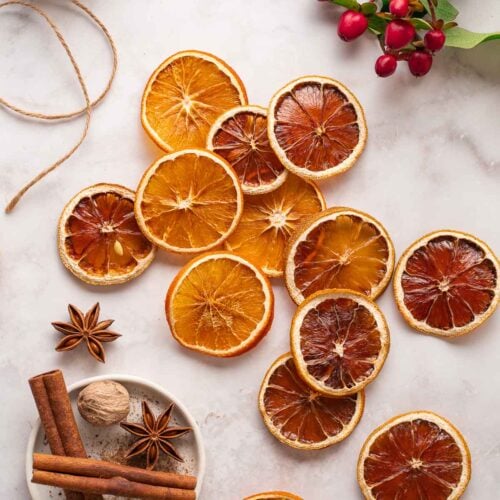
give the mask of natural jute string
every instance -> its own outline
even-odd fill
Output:
[[[72,156],[82,143],[87,135],[90,122],[92,108],[98,104],[106,95],[110,89],[116,73],[118,59],[117,52],[113,39],[104,24],[97,18],[93,12],[77,0],[70,0],[74,5],[83,11],[97,24],[104,34],[111,48],[113,57],[112,70],[104,90],[94,101],[90,100],[87,87],[78,65],[65,39],[58,28],[48,15],[40,8],[32,4],[21,1],[12,0],[0,4],[0,8],[15,5],[28,8],[40,15],[48,24],[64,49],[76,74],[85,102],[85,106],[78,110],[66,113],[50,114],[39,113],[23,109],[8,102],[0,96],[0,104],[14,112],[29,117],[45,120],[60,120],[73,118],[85,114],[85,124],[79,139],[73,147],[63,156],[51,165],[41,171],[16,194],[4,209],[8,213],[12,211],[24,194],[33,186],[49,173],[54,170]]]

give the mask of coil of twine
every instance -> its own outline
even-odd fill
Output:
[[[67,113],[49,114],[34,112],[17,106],[0,97],[0,104],[14,113],[27,117],[42,120],[53,121],[70,119],[85,115],[85,124],[77,142],[61,157],[56,161],[42,170],[31,180],[20,189],[5,207],[7,213],[12,211],[27,191],[41,180],[48,174],[57,168],[74,154],[86,138],[89,128],[92,109],[102,101],[109,92],[117,70],[118,58],[116,47],[108,30],[101,20],[87,7],[77,0],[69,0],[91,18],[104,34],[112,51],[112,68],[106,86],[98,97],[94,100],[90,99],[87,86],[85,80],[69,46],[58,27],[44,10],[33,4],[16,0],[0,3],[0,8],[11,6],[20,6],[31,10],[43,18],[47,23],[63,48],[70,61],[76,76],[85,101],[85,107]]]

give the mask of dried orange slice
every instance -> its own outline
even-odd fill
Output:
[[[212,125],[221,114],[234,107],[247,103],[246,91],[242,82],[233,69],[220,59],[213,55],[195,50],[190,50],[177,53],[169,57],[154,71],[147,84],[142,98],[141,117],[143,127],[158,146],[168,152],[191,147],[205,147],[208,133]]]
[[[325,396],[315,391],[300,378],[291,354],[285,354],[278,358],[269,369],[262,383],[259,395],[259,408],[265,424],[271,433],[281,442],[295,448],[312,450],[328,447],[345,439],[350,435],[358,423],[362,415],[364,407],[364,391],[346,397],[334,398]]]
[[[349,289],[362,293],[373,299],[381,294],[390,280],[394,266],[394,249],[391,239],[382,224],[372,217],[362,212],[349,208],[339,207],[326,210],[310,219],[304,227],[296,232],[291,241],[287,258],[285,277],[288,290],[292,299],[298,304],[306,297],[317,291],[334,288]]]
[[[202,353],[220,357],[228,357],[240,355],[254,347],[265,335],[271,327],[274,311],[274,297],[270,283],[261,271],[251,263],[236,255],[228,252],[211,252],[203,255],[189,262],[178,274],[170,286],[166,298],[166,315],[173,336],[179,343],[188,348]]]
[[[159,159],[146,171],[139,184],[136,195],[135,210],[138,223],[145,236],[151,241],[167,251],[182,253],[199,253],[213,248],[221,244],[235,229],[241,216],[243,205],[243,196],[236,174],[225,160],[211,152],[199,149],[190,149],[169,154]]]
[[[247,497],[243,500],[303,500],[302,498],[294,494],[288,492],[282,491],[271,491],[267,492],[261,493]]]
[[[58,228],[58,246],[60,258],[67,269],[84,282],[95,285],[109,285],[123,283],[140,275],[151,263],[155,254],[155,248],[142,234],[134,216],[134,192],[122,186],[111,184],[97,184],[81,191],[68,202],[60,216]]]
[[[283,275],[286,249],[291,235],[297,227],[301,223],[308,217],[325,209],[325,202],[322,194],[315,184],[290,174],[283,184],[273,192],[254,196],[245,197],[243,212],[239,223],[236,229],[225,242],[226,248],[254,262],[270,277],[279,277]]]
[[[352,167],[364,149],[367,137],[367,129],[363,110],[357,98],[341,83],[330,78],[315,76],[306,76],[291,82],[277,92],[271,100],[268,113],[268,132],[271,145],[283,164],[291,171],[306,178],[317,179],[327,178],[341,173]]]
[[[471,476],[471,458],[468,446],[462,434],[450,422],[434,413],[427,411],[417,411],[395,417],[373,431],[364,444],[360,454],[357,469],[358,482],[365,498],[369,500],[388,499],[404,499],[455,500],[460,498],[466,488]]]
[[[232,165],[239,177],[243,192],[250,195],[266,193],[274,190],[284,182],[288,172],[275,154],[269,143],[267,132],[267,110],[258,106],[240,106],[232,109],[223,114],[213,125],[208,136],[207,147],[223,157]]]
[[[500,292],[500,267],[497,259],[492,251],[486,244],[475,237],[462,232],[445,230],[431,233],[418,240],[405,251],[398,263],[394,279],[394,292],[398,307],[408,324],[414,328],[423,332],[446,337],[454,337],[468,333],[482,324],[495,310],[499,302]]]
[[[376,304],[364,295],[347,290],[329,290],[313,294],[299,306],[293,318],[290,332],[292,354],[299,373],[303,380],[316,391],[332,397],[346,396],[357,392],[375,379],[382,367],[388,354],[390,343],[389,330],[384,316]]]

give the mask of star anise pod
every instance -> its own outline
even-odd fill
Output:
[[[120,423],[121,427],[130,433],[140,438],[127,450],[126,458],[129,458],[146,453],[147,460],[146,469],[154,469],[162,452],[180,462],[185,462],[175,448],[169,441],[170,440],[184,435],[192,430],[190,427],[179,427],[169,426],[169,424],[174,406],[173,402],[158,418],[155,417],[146,401],[142,401],[143,425],[137,423],[125,422]]]
[[[121,336],[120,334],[106,330],[115,320],[106,320],[98,322],[100,310],[99,303],[96,303],[88,312],[84,314],[76,307],[70,304],[68,308],[71,323],[59,322],[53,322],[52,325],[55,329],[63,334],[64,338],[60,341],[56,347],[56,351],[68,351],[74,349],[81,343],[85,341],[90,354],[99,362],[105,362],[105,353],[102,343],[107,342],[112,342]]]

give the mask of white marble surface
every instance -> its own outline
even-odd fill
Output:
[[[0,215],[0,314],[1,342],[0,469],[2,498],[12,500],[28,499],[24,475],[25,445],[36,413],[27,382],[29,376],[58,366],[63,369],[69,383],[92,375],[120,372],[143,376],[164,386],[184,401],[201,425],[208,452],[208,470],[202,496],[204,500],[236,500],[263,489],[289,489],[309,500],[360,499],[355,479],[355,465],[360,446],[371,429],[397,413],[418,409],[431,409],[451,419],[467,436],[473,455],[473,479],[464,498],[470,500],[498,499],[498,472],[500,468],[500,313],[470,337],[451,343],[412,332],[397,313],[390,290],[379,299],[392,331],[392,349],[382,375],[368,388],[366,412],[354,435],[338,446],[312,454],[290,450],[273,439],[262,424],[256,406],[257,389],[268,365],[288,348],[288,325],[294,308],[281,283],[275,283],[276,315],[272,331],[256,349],[239,359],[217,361],[182,350],[171,338],[163,315],[163,296],[179,264],[161,252],[145,275],[127,285],[104,290],[87,286],[74,279],[61,265],[56,251],[56,223],[63,204],[81,188],[105,180],[135,187],[144,169],[161,153],[140,129],[139,100],[148,75],[163,58],[180,49],[197,48],[215,53],[232,64],[244,79],[252,102],[265,105],[274,91],[292,78],[311,73],[331,75],[349,85],[365,106],[370,134],[368,146],[357,166],[341,177],[322,185],[329,204],[348,205],[371,213],[384,222],[395,242],[398,255],[417,237],[436,228],[457,228],[476,234],[500,250],[499,213],[500,163],[499,158],[500,42],[467,53],[451,50],[439,56],[431,75],[416,82],[403,68],[387,82],[376,78],[371,67],[379,53],[376,42],[367,38],[347,46],[335,38],[336,9],[312,0],[148,0],[88,0],[114,36],[120,53],[119,71],[111,94],[93,115],[89,137],[74,158],[30,192],[11,216]],[[61,48],[38,19],[18,9],[0,10],[0,92],[16,102],[42,110],[68,110],[81,102],[78,88]],[[57,125],[36,124],[0,111],[0,198],[2,205],[36,170],[57,158],[77,138],[83,120]],[[108,347],[108,363],[98,366],[83,350],[61,355],[53,350],[58,337],[49,322],[65,318],[68,301],[86,308],[100,300],[104,317],[113,317],[123,338]],[[42,2],[64,29],[95,95],[103,84],[110,59],[104,40],[89,22],[63,0]],[[470,29],[500,30],[500,6],[497,0],[484,0],[478,13],[476,2],[457,1]]]

